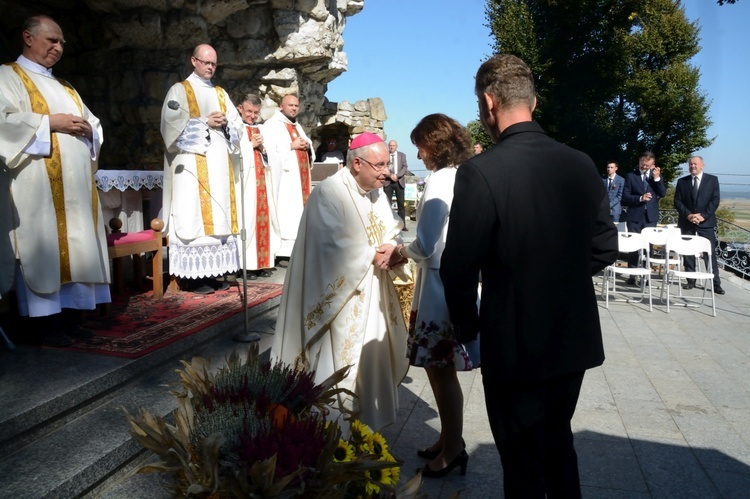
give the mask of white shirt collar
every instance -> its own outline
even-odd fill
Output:
[[[203,84],[209,87],[213,87],[211,80],[207,80],[201,77],[194,72],[186,79],[195,81]]]
[[[36,73],[52,78],[53,76],[51,68],[47,68],[37,63],[30,60],[24,56],[20,55],[16,62],[24,68]]]

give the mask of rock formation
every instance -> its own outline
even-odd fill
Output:
[[[162,169],[163,144],[159,131],[160,112],[167,89],[193,71],[189,59],[193,48],[200,43],[209,43],[217,50],[219,66],[214,81],[234,96],[241,93],[255,92],[264,99],[263,118],[270,117],[285,94],[298,93],[301,101],[300,121],[308,130],[313,140],[335,135],[343,145],[352,135],[366,130],[382,134],[386,114],[382,101],[376,98],[355,102],[331,103],[325,98],[327,84],[346,70],[347,60],[342,36],[347,18],[361,11],[365,0],[48,0],[23,2],[0,0],[0,8],[4,14],[0,19],[3,61],[15,60],[20,50],[20,26],[28,15],[43,13],[53,16],[62,26],[66,38],[65,55],[55,68],[55,74],[66,78],[77,88],[90,108],[104,122],[105,142],[100,167],[116,169]]]

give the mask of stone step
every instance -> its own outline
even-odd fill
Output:
[[[243,313],[237,315],[138,359],[124,359],[57,350],[21,347],[14,352],[2,352],[0,372],[0,473],[4,480],[0,497],[29,498],[98,496],[121,477],[122,471],[134,467],[133,462],[144,459],[146,453],[128,434],[124,408],[133,415],[141,407],[149,408],[156,415],[167,416],[177,405],[169,391],[177,387],[179,360],[199,356],[220,360],[242,344],[232,341],[234,335],[243,331]],[[249,328],[271,333],[280,296],[249,309]]]

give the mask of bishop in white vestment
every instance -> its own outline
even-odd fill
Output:
[[[273,359],[291,364],[300,356],[315,373],[315,381],[320,383],[341,367],[353,366],[348,376],[338,387],[350,389],[357,397],[340,395],[339,410],[353,412],[357,418],[376,430],[396,421],[397,388],[408,370],[406,351],[407,334],[396,291],[389,270],[403,262],[399,254],[401,223],[394,215],[381,189],[387,170],[388,149],[377,135],[365,132],[353,140],[348,157],[348,166],[319,184],[312,192],[304,211],[286,276],[271,355]]]

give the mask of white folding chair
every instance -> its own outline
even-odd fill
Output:
[[[667,267],[680,266],[680,259],[667,253],[666,248],[669,237],[673,235],[680,235],[680,231],[669,227],[644,227],[640,233],[645,236],[652,248],[652,252],[650,260],[651,264],[659,268],[658,275],[662,275],[661,270]],[[667,275],[665,271],[664,277]],[[655,254],[660,256],[654,256]]]
[[[637,268],[629,268],[625,266],[619,266],[617,261],[603,270],[602,291],[605,297],[605,307],[609,309],[609,297],[610,293],[624,296],[626,301],[641,301],[645,300],[646,286],[648,290],[649,311],[653,311],[652,302],[651,263],[649,253],[649,243],[645,236],[638,233],[618,232],[618,252],[626,257],[629,253],[637,252],[639,256],[639,263]],[[640,292],[620,290],[616,288],[616,279],[618,275],[630,277],[640,277]],[[623,261],[619,260],[624,265]]]
[[[676,284],[678,288],[678,297],[682,300],[685,307],[699,307],[707,300],[711,300],[712,310],[712,316],[716,316],[715,300],[711,254],[713,250],[711,243],[708,239],[695,235],[675,235],[668,238],[667,249],[683,261],[679,267],[672,269],[667,267],[665,277],[665,284],[662,288],[661,297],[666,289],[666,298],[667,312],[670,312],[670,288],[672,284]],[[703,281],[703,291],[701,297],[683,295],[681,283],[682,278]],[[684,270],[684,256],[695,256],[695,271]],[[710,286],[710,298],[706,296],[708,291]]]

